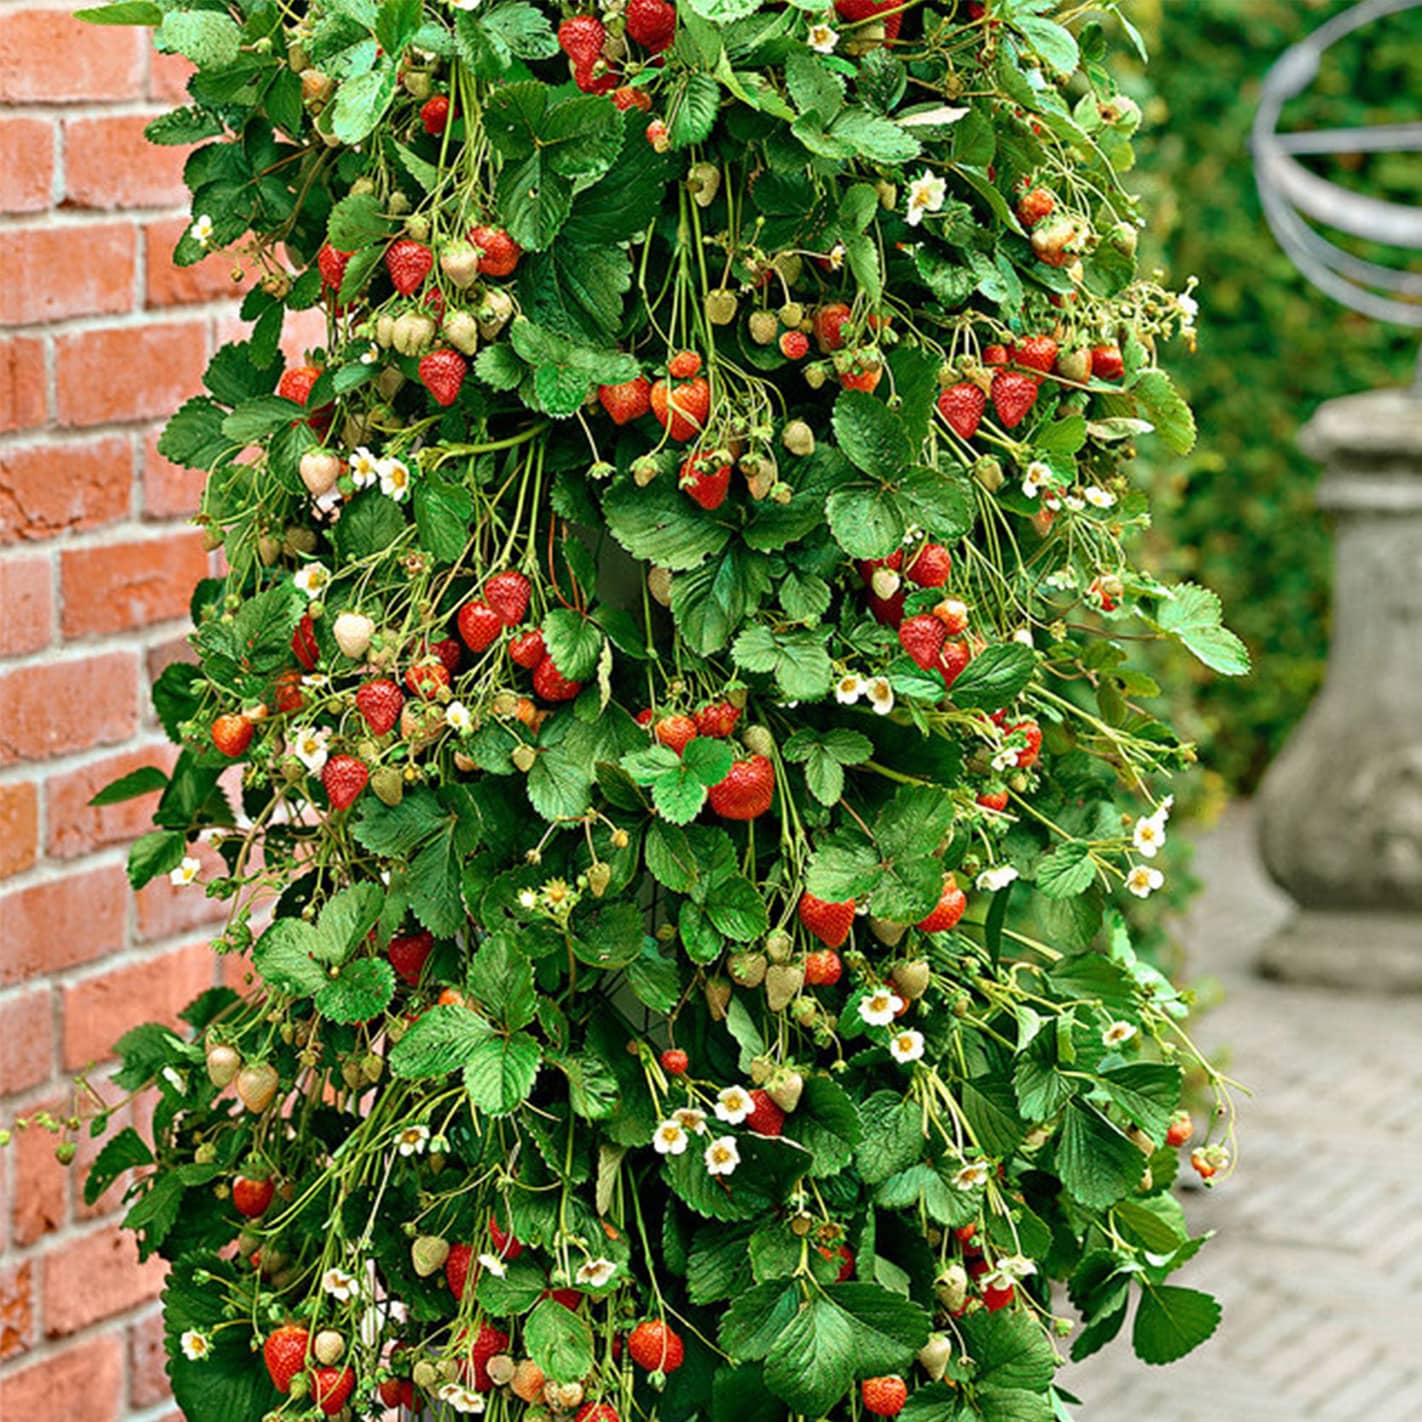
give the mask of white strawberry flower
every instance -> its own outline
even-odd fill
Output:
[[[715,1176],[728,1176],[734,1173],[740,1162],[739,1152],[735,1139],[730,1136],[721,1136],[712,1141],[705,1151],[703,1157],[708,1174]]]
[[[202,867],[199,860],[190,856],[185,856],[177,867],[170,871],[169,876],[170,884],[176,887],[185,887],[190,885],[194,882]]]
[[[304,566],[293,575],[293,582],[297,589],[310,600],[318,600],[331,581],[331,572],[321,562],[313,562]]]
[[[1168,821],[1173,810],[1174,800],[1173,794],[1168,794],[1161,801],[1153,817],[1164,823]]]
[[[328,743],[331,733],[328,728],[302,727],[293,730],[289,740],[289,751],[300,761],[310,774],[316,775],[322,771],[328,758]]]
[[[464,704],[458,701],[453,701],[446,707],[444,720],[447,726],[452,730],[461,735],[465,735],[472,729],[473,723],[472,715]]]
[[[377,363],[381,357],[381,350],[377,343],[371,342],[361,354],[359,358],[360,363],[364,365],[371,365]]]
[[[846,249],[842,241],[836,241],[825,258],[831,271],[838,271],[842,268],[846,253]]]
[[[211,245],[214,228],[214,224],[210,215],[202,214],[196,218],[189,230],[189,234],[195,243],[205,250]]]
[[[504,1278],[507,1272],[504,1262],[499,1256],[488,1252],[478,1255],[478,1262],[483,1270],[499,1278]]]
[[[313,500],[313,508],[318,516],[334,523],[339,517],[339,513],[344,503],[344,496],[338,487],[333,487]]]
[[[990,866],[979,874],[975,882],[977,889],[986,892],[996,892],[1006,887],[1019,878],[1018,870],[1010,864]]]
[[[420,1123],[416,1123],[401,1130],[395,1139],[399,1156],[408,1157],[424,1153],[428,1147],[431,1133],[427,1125]]]
[[[862,678],[856,673],[847,673],[836,682],[835,689],[835,700],[842,705],[855,705],[865,692],[865,684]]]
[[[672,1119],[688,1133],[697,1135],[704,1134],[707,1128],[707,1117],[705,1112],[695,1107],[682,1107],[673,1112]]]
[[[1005,746],[994,754],[991,760],[992,769],[999,771],[1015,768],[1018,762],[1019,747]]]
[[[1135,1037],[1137,1030],[1134,1025],[1123,1020],[1117,1020],[1112,1022],[1102,1031],[1101,1038],[1103,1045],[1109,1048],[1113,1048],[1124,1045]]]
[[[894,1021],[904,1005],[903,999],[886,986],[881,986],[859,1000],[858,1010],[861,1021],[870,1026],[886,1026]]]
[[[988,1163],[984,1161],[974,1161],[961,1166],[953,1176],[954,1187],[962,1192],[985,1186],[991,1177],[992,1171]]]
[[[1063,500],[1064,506],[1070,511],[1074,513],[1079,513],[1085,510],[1086,504],[1084,498],[1075,494],[1067,494]]]
[[[203,1332],[189,1329],[180,1334],[180,1348],[185,1358],[191,1362],[205,1361],[209,1356],[211,1349],[211,1341]]]
[[[336,1267],[332,1267],[323,1274],[321,1282],[323,1291],[330,1296],[340,1302],[348,1302],[357,1296],[359,1289],[359,1281],[356,1276]]]
[[[876,677],[871,680],[865,690],[870,701],[871,707],[875,714],[882,716],[890,713],[894,706],[894,690],[886,677]]]
[[[1073,569],[1067,568],[1061,568],[1050,573],[1045,580],[1045,585],[1054,590],[1064,591],[1076,588],[1078,579]]]
[[[1164,884],[1164,876],[1161,871],[1146,865],[1137,865],[1128,872],[1125,881],[1125,887],[1136,897],[1146,899]]]
[[[476,1415],[484,1412],[485,1402],[483,1395],[459,1383],[451,1381],[441,1384],[436,1391],[436,1397],[454,1412],[465,1415]]]
[[[717,1119],[727,1124],[739,1125],[750,1115],[754,1104],[746,1090],[738,1086],[730,1086],[725,1088],[718,1094],[714,1109]]]
[[[1035,646],[1031,627],[1023,626],[1016,629],[1012,635],[1013,641],[1032,649]]]
[[[830,24],[820,21],[810,25],[807,34],[807,41],[811,49],[819,53],[826,54],[832,53],[838,44],[839,34]]]
[[[1146,858],[1154,858],[1166,842],[1165,820],[1154,816],[1137,820],[1133,833],[1133,844],[1136,851]]]
[[[917,226],[925,215],[942,211],[947,195],[946,179],[925,169],[917,178],[910,182],[908,190],[906,220],[910,226]]]
[[[1035,498],[1044,490],[1049,490],[1054,482],[1054,475],[1050,466],[1042,461],[1033,461],[1027,466],[1022,485],[1023,493],[1030,498]]]
[[[688,1143],[688,1135],[681,1123],[673,1119],[667,1119],[659,1123],[654,1133],[653,1140],[654,1149],[657,1154],[679,1156],[686,1151]]]
[[[518,893],[518,901],[521,907],[530,910],[538,907],[539,897],[537,891],[531,888],[525,888]]]
[[[588,1260],[579,1267],[573,1279],[577,1284],[594,1289],[601,1288],[609,1282],[617,1271],[617,1264],[613,1261],[603,1257]]]
[[[1112,508],[1117,501],[1115,495],[1109,491],[1097,485],[1089,485],[1084,490],[1084,496],[1087,502],[1097,509],[1106,510]]]
[[[891,1036],[888,1046],[889,1053],[899,1064],[909,1064],[922,1058],[924,1054],[925,1046],[923,1034],[915,1029],[906,1029]]]
[[[379,460],[368,447],[360,446],[348,458],[352,481],[357,488],[366,488],[376,483],[379,477]]]
[[[378,466],[381,492],[397,502],[403,501],[410,493],[411,475],[408,466],[396,456],[389,456],[380,460]]]
[[[1034,1261],[1021,1254],[1000,1257],[996,1262],[995,1272],[1004,1279],[1015,1282],[1019,1282],[1037,1273],[1037,1267]]]

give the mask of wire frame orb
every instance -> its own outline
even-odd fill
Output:
[[[1266,74],[1250,140],[1256,180],[1265,216],[1281,247],[1311,283],[1337,301],[1371,318],[1422,329],[1422,275],[1383,265],[1349,253],[1318,231],[1314,223],[1342,234],[1406,252],[1422,252],[1422,209],[1370,197],[1321,178],[1298,160],[1301,156],[1422,151],[1422,122],[1315,131],[1279,132],[1279,122],[1285,105],[1308,89],[1318,75],[1322,56],[1339,41],[1380,19],[1422,6],[1422,0],[1362,0],[1283,53]]]

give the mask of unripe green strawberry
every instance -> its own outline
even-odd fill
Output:
[[[721,1021],[725,1019],[732,995],[732,985],[723,979],[711,979],[706,982],[704,992],[709,1013],[714,1021]]]
[[[767,1093],[779,1108],[788,1114],[795,1111],[803,1094],[804,1078],[799,1072],[788,1068],[782,1068],[772,1074],[766,1085]]]
[[[793,941],[789,933],[782,929],[776,929],[767,935],[764,946],[766,954],[772,962],[779,963],[787,962],[793,949]]]
[[[718,288],[708,293],[705,299],[704,307],[707,318],[714,326],[725,326],[734,321],[738,308],[738,302],[735,294],[727,288]]]
[[[751,314],[748,320],[748,330],[752,340],[758,345],[768,345],[774,342],[779,330],[779,322],[777,316],[771,311],[757,310]]]
[[[457,289],[466,290],[474,284],[479,274],[480,253],[470,241],[459,239],[442,246],[439,260],[442,273]]]
[[[473,355],[478,348],[479,340],[478,323],[472,313],[462,310],[452,310],[446,314],[442,325],[442,329],[445,339],[457,350],[466,355]]]
[[[430,1277],[442,1269],[451,1250],[448,1241],[438,1236],[423,1235],[416,1238],[411,1246],[411,1255],[413,1267],[418,1275],[423,1278]]]
[[[805,421],[796,419],[787,422],[782,433],[782,443],[790,453],[801,456],[807,456],[813,453],[815,448],[815,437],[813,431]]]
[[[804,985],[805,968],[803,963],[776,963],[767,969],[765,984],[767,1004],[771,1011],[777,1012],[783,1010],[800,992]]]
[[[765,979],[768,968],[767,958],[763,953],[743,951],[732,955],[728,965],[728,972],[735,983],[744,988],[753,989],[760,986]]]
[[[775,738],[768,728],[760,724],[750,724],[742,731],[742,739],[747,748],[759,755],[770,756],[774,753],[776,746]]]

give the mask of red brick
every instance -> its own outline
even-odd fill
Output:
[[[46,379],[43,343],[39,338],[19,338],[0,340],[0,433],[29,428],[45,423],[47,409]]]
[[[142,452],[143,513],[146,518],[167,519],[190,516],[198,510],[206,477],[203,471],[187,469],[170,461],[158,452],[157,444],[162,430],[154,430],[145,436]]]
[[[129,888],[120,866],[106,866],[0,893],[0,943],[5,943],[5,953],[0,956],[0,986],[9,986],[89,962],[122,946]]]
[[[201,320],[67,334],[55,340],[57,418],[62,425],[87,426],[112,422],[166,418],[183,400],[197,392],[206,362],[206,328]]]
[[[140,114],[70,119],[63,122],[65,205],[104,210],[131,208],[170,207],[187,203],[188,192],[182,177],[187,148],[149,144],[143,131],[153,114]]]
[[[34,1124],[16,1130],[9,1150],[13,1152],[12,1187],[11,1241],[15,1247],[24,1248],[63,1227],[67,1221],[70,1183],[73,1167],[61,1164],[54,1154],[60,1137]],[[52,1116],[61,1115],[68,1109],[64,1099],[54,1099],[26,1109],[27,1119],[44,1110]]]
[[[76,100],[133,98],[140,92],[146,36],[126,28],[93,26],[77,20],[61,9],[14,9],[0,18],[0,101],[61,104]]]
[[[174,936],[224,917],[228,906],[220,901],[207,898],[203,889],[196,885],[175,888],[164,875],[144,887],[136,896],[138,937],[144,942]],[[200,844],[187,851],[200,860],[203,867],[199,877],[203,880],[228,872],[222,860],[211,846]]]
[[[52,572],[50,560],[43,556],[9,558],[0,562],[0,607],[5,611],[0,620],[0,656],[15,656],[39,650],[51,642],[53,618]]]
[[[165,1371],[164,1331],[161,1313],[156,1311],[142,1317],[130,1326],[128,1333],[129,1365],[129,1403],[132,1408],[145,1409],[156,1406],[168,1397],[169,1389]]]
[[[130,511],[133,458],[129,440],[121,435],[81,441],[68,441],[13,447],[0,452],[0,542],[48,538],[62,532],[83,530],[121,519]]]
[[[19,1094],[40,1085],[50,1077],[53,1057],[53,1016],[51,992],[46,985],[0,1000],[0,1094]]]
[[[34,1261],[26,1260],[0,1269],[0,1362],[12,1360],[29,1350],[35,1340],[35,1318],[33,1292]],[[5,1387],[0,1381],[0,1391]]]
[[[61,626],[65,639],[107,634],[177,618],[186,613],[194,586],[207,573],[207,559],[199,530],[190,529],[150,538],[88,548],[62,550],[60,562],[62,611]]]
[[[231,251],[215,252],[192,266],[178,267],[171,261],[174,247],[189,225],[188,217],[153,220],[144,226],[145,256],[145,305],[150,308],[227,299],[242,295],[249,285],[250,265]],[[240,273],[237,280],[232,279],[234,268]]]
[[[80,1183],[87,1179],[90,1168],[108,1140],[119,1131],[130,1125],[134,1126],[146,1140],[151,1140],[151,1116],[146,1116],[141,1125],[136,1119],[132,1107],[121,1107],[110,1116],[107,1130],[98,1138],[92,1138],[87,1128],[80,1132],[76,1142],[77,1152],[71,1171],[74,1183],[71,1210],[74,1221],[87,1222],[112,1214],[123,1206],[125,1194],[132,1178],[132,1172],[123,1172],[92,1205],[86,1204]],[[121,1094],[119,1088],[105,1089],[102,1077],[96,1082],[107,1097],[114,1098]]]
[[[129,1027],[142,1020],[176,1024],[179,1011],[214,982],[213,956],[206,943],[200,943],[136,964],[98,974],[60,990],[63,1010],[62,1051],[65,1070],[72,1070],[109,1057],[113,1044]],[[189,889],[192,894],[202,897],[202,889]]]
[[[64,1336],[134,1307],[159,1294],[167,1265],[157,1256],[139,1264],[135,1240],[115,1224],[91,1232],[45,1254],[43,1264],[44,1324],[48,1337]]]
[[[54,131],[50,120],[30,117],[0,118],[0,210],[13,213],[43,211],[51,206],[54,166]]]
[[[144,766],[156,766],[164,771],[170,769],[177,751],[165,743],[108,757],[50,777],[45,784],[48,856],[66,860],[112,844],[130,842],[148,829],[159,791],[105,807],[93,808],[88,803],[105,785]]]
[[[192,63],[182,56],[175,54],[160,54],[153,50],[149,56],[148,98],[156,100],[162,100],[172,104],[188,102],[187,84],[194,71]]]
[[[0,1382],[0,1417],[41,1419],[45,1422],[115,1422],[123,1406],[123,1351],[121,1335],[115,1331],[74,1345],[14,1372]]]
[[[133,307],[137,235],[132,223],[116,222],[81,226],[33,227],[0,231],[0,268],[7,276],[0,288],[0,324],[16,326],[55,321],[78,315],[103,315],[127,311]]]
[[[150,645],[146,653],[145,666],[149,681],[155,681],[166,667],[176,662],[192,663],[196,661],[196,654],[185,636],[167,637]]]
[[[124,742],[136,731],[139,722],[138,665],[134,651],[117,651],[86,658],[47,662],[0,673],[0,765],[51,757],[72,751]]]
[[[19,781],[0,786],[0,878],[13,876],[34,864],[38,849],[38,797],[34,783]],[[0,1089],[5,1081],[5,1074],[0,1074]]]

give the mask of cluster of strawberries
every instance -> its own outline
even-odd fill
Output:
[[[708,789],[708,802],[713,812],[725,820],[750,821],[769,812],[773,801],[776,783],[774,763],[764,752],[748,744],[749,755],[736,757],[724,778]],[[651,709],[645,709],[636,716],[637,724],[651,729],[658,743],[681,755],[688,744],[699,736],[726,740],[733,735],[742,710],[730,701],[723,700],[702,706],[693,713],[669,713],[657,719]],[[747,742],[755,738],[748,731]]]
[[[568,59],[572,78],[581,91],[592,94],[612,94],[619,107],[648,107],[651,101],[637,89],[627,86],[625,97],[617,62],[625,47],[609,43],[608,33],[601,19],[591,14],[579,14],[564,20],[557,30],[558,45]],[[673,43],[676,26],[676,9],[666,0],[629,0],[623,15],[625,36],[654,56],[661,54]]]

